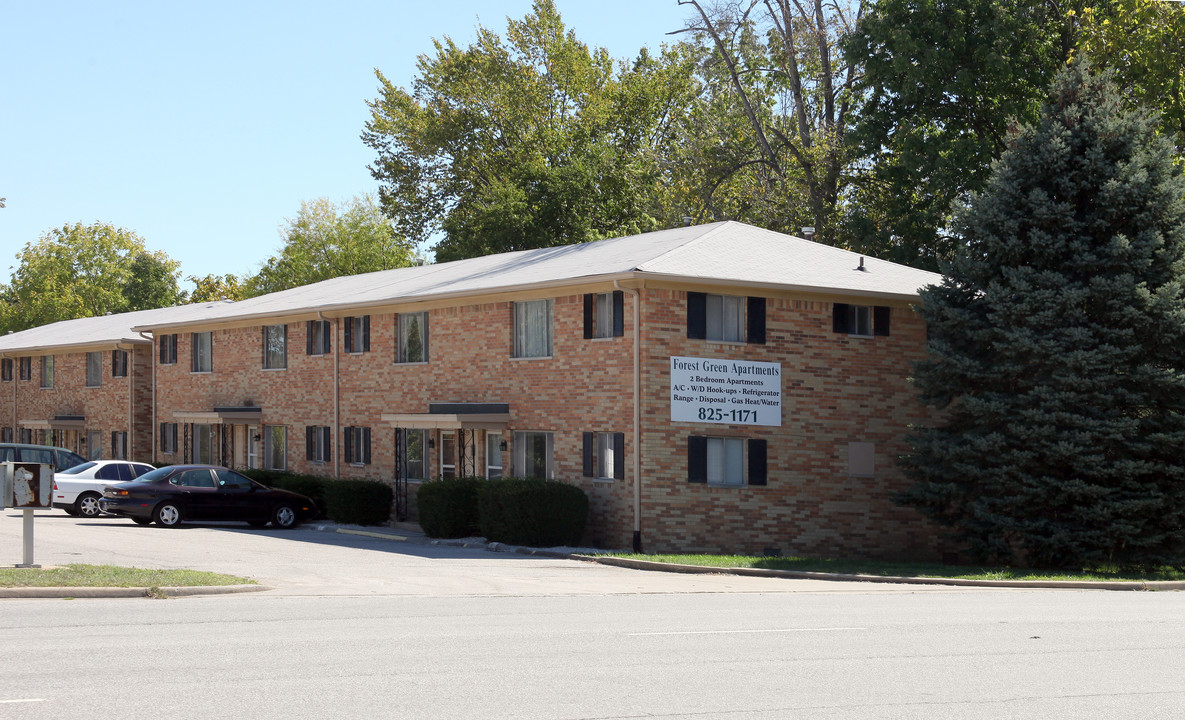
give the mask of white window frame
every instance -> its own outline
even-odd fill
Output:
[[[593,338],[614,338],[614,297],[612,293],[595,293],[593,300],[593,325],[592,334]]]
[[[554,433],[541,431],[515,431],[514,436],[514,471],[517,476],[524,477],[538,477],[530,474],[529,466],[537,463],[527,461],[528,449],[535,450],[539,446],[535,443],[543,442],[545,456],[543,460],[544,468],[544,479],[554,479]]]
[[[313,463],[322,464],[329,462],[331,458],[331,439],[332,429],[328,426],[313,426],[312,439],[312,444],[309,450],[309,461]]]
[[[747,477],[746,450],[746,442],[745,438],[707,436],[706,441],[706,453],[707,457],[706,470],[707,483],[711,485],[730,486],[742,486],[746,484]]]
[[[128,460],[128,435],[127,431],[112,431],[112,451],[111,455],[113,460]]]
[[[516,302],[514,306],[514,358],[550,358],[553,353],[553,301],[549,299]]]
[[[192,436],[192,458],[194,463],[203,464],[214,464],[214,456],[215,432],[212,424],[194,424]]]
[[[263,425],[264,469],[282,471],[286,470],[287,447],[286,426],[280,425]]]
[[[458,435],[456,431],[443,429],[440,433],[439,454],[439,468],[440,478],[445,479],[455,478],[457,471],[457,459]]]
[[[46,389],[50,389],[54,388],[54,355],[46,355],[41,357],[40,370],[41,382],[40,387]]]
[[[873,310],[872,306],[866,305],[859,305],[849,304],[847,308],[849,335],[861,337],[873,337]]]
[[[397,347],[396,362],[401,364],[416,363],[426,363],[430,360],[429,350],[428,311],[413,313],[401,313],[397,315]],[[413,324],[417,324],[422,356],[420,359],[408,359],[408,353],[409,341]]]
[[[160,436],[160,450],[161,454],[171,455],[177,453],[177,423],[161,423]]]
[[[615,433],[607,432],[595,432],[594,437],[593,457],[595,478],[600,479],[614,479],[614,439]]]
[[[171,334],[165,334],[160,337],[160,342],[164,350],[165,359],[163,361],[158,357],[159,364],[166,365],[172,365],[177,363],[178,334],[173,333]]]
[[[705,331],[707,340],[711,341],[744,343],[746,339],[746,323],[747,297],[741,296],[707,294],[705,300],[706,304]]]
[[[287,324],[263,326],[263,368],[267,370],[276,370],[287,369]]]
[[[103,367],[103,353],[100,351],[86,352],[86,387],[90,388],[101,387],[102,383]]]
[[[503,477],[503,459],[501,446],[503,435],[499,432],[486,432],[486,468],[485,477],[488,479],[497,479]]]
[[[322,356],[328,353],[326,349],[329,345],[327,338],[331,337],[330,321],[326,320],[313,320],[308,322],[306,327],[310,335],[306,347],[310,347],[314,351],[309,355],[318,356]]]
[[[103,459],[103,447],[102,432],[95,430],[88,430],[86,433],[87,451],[85,455],[87,460],[96,460]]]
[[[117,349],[112,351],[112,377],[126,377],[128,373],[128,351]]]
[[[430,479],[429,452],[429,431],[425,429],[404,429],[402,454],[404,465],[403,472],[408,480],[426,480]],[[419,476],[411,472],[412,463],[410,462],[409,449],[417,445],[409,440],[413,434],[419,437],[418,449],[419,457],[415,462],[422,467]]]
[[[212,348],[213,344],[212,331],[196,332],[191,334],[192,344],[192,366],[191,368],[193,373],[208,373],[212,372]]]

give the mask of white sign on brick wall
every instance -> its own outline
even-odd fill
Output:
[[[670,361],[671,421],[742,425],[781,426],[781,365],[776,363],[671,356]]]

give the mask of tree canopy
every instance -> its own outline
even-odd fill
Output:
[[[265,262],[256,275],[246,280],[244,290],[247,296],[255,296],[308,284],[331,278],[407,266],[414,261],[411,246],[396,234],[392,226],[369,195],[363,195],[339,206],[324,197],[302,203],[297,217],[287,220],[283,229],[284,244],[279,253]]]
[[[931,359],[917,365],[915,379],[925,401],[944,411],[941,423],[917,431],[904,467],[917,482],[902,500],[954,528],[973,553],[985,558],[1049,566],[1185,564],[1185,363],[1180,350],[1185,340],[1185,183],[1171,147],[1147,112],[1126,109],[1109,72],[1093,77],[1084,63],[1075,63],[1059,76],[1036,124],[1015,134],[983,190],[956,219],[959,244],[941,285],[923,290],[921,310],[929,327]]]
[[[84,224],[76,223],[47,231],[38,241],[28,243],[16,256],[18,264],[10,282],[4,289],[0,306],[0,329],[15,331],[65,320],[175,304],[183,297],[177,288],[178,264],[162,252],[148,252],[143,240],[133,232],[105,223]]]
[[[437,233],[442,236],[434,249],[439,260],[572,243],[644,231],[675,224],[683,212],[669,200],[670,184],[660,160],[675,138],[672,119],[687,106],[692,92],[690,61],[674,49],[657,58],[644,51],[632,63],[617,65],[603,48],[592,50],[566,28],[552,0],[535,0],[532,12],[521,21],[509,20],[505,38],[480,26],[475,43],[463,48],[447,38],[435,42],[435,55],[421,57],[411,93],[393,84],[379,71],[380,97],[373,101],[363,139],[378,155],[370,170],[381,185],[380,202],[401,236],[420,240]]]

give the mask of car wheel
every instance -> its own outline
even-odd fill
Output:
[[[180,506],[172,502],[165,502],[155,508],[154,515],[157,524],[163,527],[175,527],[180,524],[182,518],[182,514]]]
[[[151,518],[146,518],[132,517],[132,521],[138,525],[146,526],[152,523]]]
[[[272,523],[277,528],[284,529],[288,529],[296,526],[298,522],[298,515],[295,509],[291,505],[285,504],[281,504],[274,509],[272,516]]]
[[[75,503],[76,513],[87,518],[94,518],[101,514],[99,503],[100,496],[96,493],[92,492],[87,492],[80,495]]]

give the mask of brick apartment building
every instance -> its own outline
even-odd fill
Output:
[[[130,325],[136,334],[152,338],[151,451],[137,441],[137,458],[163,463],[198,461],[389,481],[396,487],[401,512],[414,512],[414,487],[424,479],[457,475],[550,477],[581,486],[590,496],[589,545],[646,549],[936,557],[940,534],[919,515],[890,501],[906,482],[895,464],[907,426],[928,417],[908,384],[911,363],[924,354],[925,328],[912,309],[919,289],[940,276],[734,222],[724,222],[588,243],[339,278],[248,300],[173,308]]]

